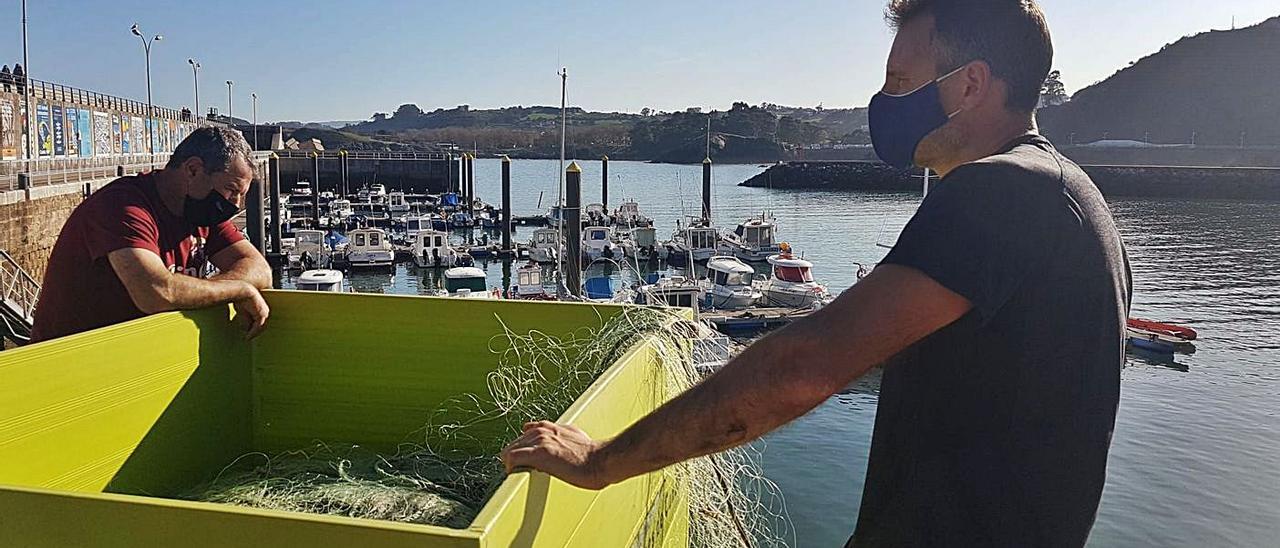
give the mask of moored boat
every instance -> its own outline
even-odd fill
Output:
[[[753,286],[754,269],[736,257],[719,256],[710,258],[707,265],[709,278],[705,283],[705,302],[708,308],[727,310],[740,310],[754,306],[761,299],[761,293]]]
[[[772,268],[770,278],[759,285],[762,295],[761,303],[765,306],[791,308],[808,308],[828,304],[832,298],[826,287],[816,282],[812,274],[813,264],[806,260],[792,256],[789,244],[781,244],[782,253],[769,257],[768,262]]]

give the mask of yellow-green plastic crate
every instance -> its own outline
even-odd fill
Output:
[[[439,403],[464,393],[485,394],[485,375],[497,362],[489,343],[501,331],[497,316],[516,334],[535,328],[555,336],[598,325],[622,309],[610,306],[267,291],[272,311],[268,330],[253,343],[246,343],[228,308],[162,314],[0,354],[0,547],[88,546],[158,547],[323,546],[379,547],[614,546],[687,546],[688,515],[686,489],[655,473],[596,492],[578,489],[538,473],[514,474],[504,482],[467,530],[245,508],[164,498],[208,480],[239,455],[254,451],[272,454],[322,441],[389,450],[422,426]],[[561,418],[596,436],[612,436],[669,398],[649,341],[638,344],[610,367]]]

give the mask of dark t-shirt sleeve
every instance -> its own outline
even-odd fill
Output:
[[[916,214],[903,230],[896,245],[882,262],[914,268],[970,301],[984,323],[992,319],[1014,292],[1057,246],[1057,236],[1051,227],[1061,207],[1055,208],[1053,201],[1062,194],[1041,178],[1029,176],[1016,166],[971,164],[959,168],[947,176],[924,201]]]
[[[206,245],[208,257],[212,257],[222,251],[234,244],[245,239],[242,233],[237,229],[232,221],[227,221],[210,228],[209,234]]]
[[[85,240],[91,260],[98,260],[119,249],[129,248],[146,249],[160,256],[159,241],[159,228],[153,216],[143,202],[141,195],[134,195],[130,192],[115,191],[90,204],[91,209],[85,217]]]

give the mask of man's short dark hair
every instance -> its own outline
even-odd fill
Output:
[[[240,131],[229,128],[208,126],[196,129],[179,144],[171,155],[165,168],[177,168],[192,157],[198,157],[202,160],[205,172],[210,174],[227,171],[237,156],[247,161],[251,159],[251,148]]]
[[[993,75],[1007,83],[1008,89],[1007,107],[1016,111],[1033,112],[1038,104],[1043,84],[1052,67],[1053,51],[1051,36],[1044,15],[1034,0],[891,0],[886,11],[886,17],[892,27],[898,29],[907,22],[921,16],[932,15],[936,21],[934,39],[939,74],[944,74],[972,61],[985,61],[991,68]]]

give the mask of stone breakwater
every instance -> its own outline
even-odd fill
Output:
[[[1082,166],[1107,197],[1127,197],[1193,199],[1216,199],[1280,201],[1280,168],[1235,168],[1144,166]],[[881,163],[863,162],[793,162],[774,165],[764,172],[744,182],[740,186],[785,189],[830,190],[888,192],[921,192],[920,170],[899,170]]]

